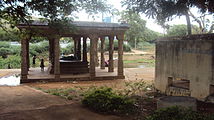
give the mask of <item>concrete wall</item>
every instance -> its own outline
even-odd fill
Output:
[[[214,34],[208,34],[204,35],[196,35],[177,37],[171,37],[158,39],[156,45],[156,64],[155,83],[155,87],[162,92],[166,92],[167,88],[171,85],[171,81],[169,81],[168,77],[172,77],[174,80],[179,79],[183,79],[190,80],[190,86],[189,88],[191,96],[197,98],[202,99],[206,97],[210,94],[210,85],[214,85],[214,76],[213,72],[214,68]]]

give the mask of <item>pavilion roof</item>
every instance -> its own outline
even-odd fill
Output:
[[[69,33],[70,34],[87,34],[87,35],[91,33],[95,33],[101,35],[113,34],[117,34],[122,32],[123,34],[128,28],[129,30],[129,25],[126,23],[112,23],[98,22],[80,21],[74,21],[70,23],[75,26],[78,30],[76,33]],[[20,29],[27,28],[32,27],[30,28],[45,29],[49,29],[48,22],[40,21],[33,21],[29,24],[24,23],[20,23],[17,27]],[[67,35],[63,35],[65,36],[69,35],[66,33]]]

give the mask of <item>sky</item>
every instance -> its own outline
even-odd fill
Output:
[[[142,19],[146,20],[147,22],[146,26],[150,29],[157,32],[164,33],[164,29],[159,25],[158,26],[154,19],[148,19],[146,16],[142,14],[142,16],[141,14]],[[80,17],[75,19],[75,20],[84,21],[96,21],[101,22],[102,20],[101,14],[96,16],[95,19],[91,19],[93,18],[89,16],[83,11],[77,14],[79,15],[76,16]],[[183,16],[179,17],[175,17],[177,18],[173,20],[167,23],[170,25],[177,24],[186,24],[186,18]],[[124,10],[126,9],[121,7],[121,3],[119,3],[123,0],[107,0],[108,3],[111,4],[120,11]],[[191,12],[195,15],[197,15],[197,9],[193,8],[192,10],[191,8]],[[119,18],[118,17],[114,17],[113,21],[111,22],[115,22],[117,23]],[[192,24],[197,24],[194,22],[192,22]],[[211,18],[212,20],[212,17],[208,17]]]

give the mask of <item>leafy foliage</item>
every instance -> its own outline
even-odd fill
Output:
[[[21,57],[16,55],[11,55],[10,57],[9,55],[7,59],[5,59],[1,57],[0,58],[0,69],[7,69],[10,65],[10,68],[20,68],[21,66],[20,62],[21,64]]]
[[[71,14],[75,11],[78,11],[84,9],[89,13],[94,13],[102,11],[102,12],[106,12],[110,7],[107,6],[110,6],[106,4],[105,0],[55,0],[2,0],[4,1],[0,1],[0,18],[2,19],[0,22],[0,27],[6,27],[3,25],[9,25],[12,27],[21,22],[28,23],[30,23],[32,18],[31,16],[36,13],[37,14],[44,18],[47,22],[48,21],[50,26],[58,28],[61,26],[62,27],[67,27],[74,16]]]
[[[70,93],[75,93],[76,91],[76,89],[72,88],[68,88],[66,89],[52,89],[44,90],[45,92],[50,94],[62,97],[69,100],[72,100],[75,96]]]
[[[128,44],[123,44],[123,51],[128,52],[132,51],[131,50],[131,46]],[[109,51],[109,40],[105,40],[105,44],[104,42],[105,46],[104,50],[106,51]],[[114,40],[114,50],[118,50],[118,40]],[[99,52],[101,50],[100,46],[101,46],[99,42],[98,48]],[[89,48],[89,47],[88,46],[88,48]]]
[[[31,56],[40,54],[45,52],[49,50],[49,45],[48,41],[43,41],[39,43],[32,44],[30,48],[30,54]]]
[[[172,36],[180,36],[187,35],[187,30],[186,25],[174,25],[168,29],[167,34],[167,35]]]
[[[121,21],[125,21],[130,25],[130,29],[126,31],[125,36],[125,38],[132,47],[137,48],[139,47],[138,44],[146,41],[150,41],[154,40],[160,36],[161,36],[161,34],[153,31],[146,27],[146,21],[142,19],[141,19],[140,15],[132,11],[123,11],[121,14]]]
[[[83,100],[82,101],[83,105],[84,105],[89,108],[95,111],[105,113],[130,113],[134,112],[134,101],[131,99],[125,96],[121,95],[119,95],[113,92],[111,88],[104,87],[100,87],[102,88],[95,89],[91,91],[90,91],[86,94],[85,95]]]
[[[213,120],[214,118],[214,116],[212,115],[208,115],[202,114],[198,112],[193,111],[190,109],[181,108],[176,106],[172,107],[166,108],[165,109],[161,109],[156,111],[151,115],[149,117],[148,116],[146,120]]]
[[[16,29],[11,29],[7,28],[7,30],[4,30],[0,28],[0,41],[19,41],[20,39],[19,35],[19,31]]]
[[[74,52],[74,44],[72,43],[67,43],[69,44],[65,47],[67,48],[61,48],[61,54],[68,55],[69,54],[73,54]]]
[[[208,10],[212,13],[214,13],[214,10],[212,6],[214,5],[214,2],[211,0],[202,1],[190,0],[139,0],[124,0],[122,4],[128,6],[126,7],[135,11],[142,12],[144,13],[149,17],[155,18],[159,24],[165,28],[169,27],[164,23],[167,21],[169,21],[173,19],[177,16],[180,16],[185,15],[186,17],[187,24],[188,34],[191,34],[191,28],[189,8],[195,6],[196,6],[200,9],[202,13],[204,13]]]
[[[182,24],[178,25],[176,25],[170,26],[168,30],[167,31],[167,36],[182,36],[187,35],[187,29],[186,25]],[[193,26],[191,27],[195,29],[192,29],[193,34],[197,34],[200,33],[199,28],[197,26]]]

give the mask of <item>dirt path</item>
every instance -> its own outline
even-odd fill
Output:
[[[120,120],[120,118],[115,116],[107,116],[98,114],[90,111],[81,106],[79,103],[74,103],[73,101],[69,101],[55,96],[44,93],[38,90],[36,90],[24,85],[20,85],[22,86],[13,87],[3,86],[0,87],[0,120]]]
[[[59,97],[47,94],[41,91],[37,90],[31,87],[50,89],[48,88],[70,88],[76,86],[92,86],[90,85],[99,86],[103,86],[103,85],[115,88],[123,89],[124,82],[129,81],[143,80],[148,83],[152,83],[154,78],[154,68],[127,68],[125,70],[126,80],[115,80],[97,81],[93,81],[69,82],[35,83],[31,83],[14,87],[4,86],[0,86],[0,120],[120,120],[124,119],[117,116],[105,115],[98,114],[91,111],[85,108],[78,103],[73,101],[69,101]],[[0,70],[0,77],[16,73],[20,73],[20,70]]]
[[[66,82],[59,82],[41,83],[30,83],[24,84],[32,87],[45,89],[62,88],[71,88],[77,86],[85,87],[88,86],[106,86],[119,89],[123,89],[125,82],[134,81],[138,81],[142,80],[149,84],[152,84],[154,79],[154,67],[150,67],[152,68],[126,68],[125,71],[125,75],[126,79],[122,80],[112,80],[94,81],[84,81]]]
[[[0,77],[1,77],[13,74],[18,74],[22,71],[19,69],[0,69]]]

